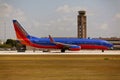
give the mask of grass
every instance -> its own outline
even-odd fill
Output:
[[[0,55],[0,80],[119,80],[120,78],[120,56],[118,55]]]

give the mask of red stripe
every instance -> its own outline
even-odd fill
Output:
[[[100,49],[107,50],[108,48],[108,47],[96,45],[93,45],[84,44],[80,45],[81,47],[81,49]]]

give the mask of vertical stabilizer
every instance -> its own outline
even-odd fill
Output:
[[[27,45],[29,45],[30,44],[28,38],[27,39],[28,34],[24,29],[19,23],[17,20],[13,20],[13,23],[16,34],[17,39],[20,40],[21,43]]]
[[[17,20],[13,20],[13,23],[16,34],[17,38],[19,37],[17,36],[24,36],[24,37],[28,36],[28,34],[24,29],[18,22]]]

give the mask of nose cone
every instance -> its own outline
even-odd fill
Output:
[[[110,49],[114,49],[113,48],[114,45],[111,43],[109,43]]]
[[[109,49],[113,49],[113,44],[107,41],[105,41],[104,44],[104,46],[108,47]]]

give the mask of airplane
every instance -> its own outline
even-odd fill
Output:
[[[36,48],[45,49],[49,49],[47,50],[54,49],[60,49],[63,54],[66,50],[73,51],[78,51],[82,49],[93,49],[102,50],[103,53],[105,49],[106,50],[113,48],[113,44],[109,43],[108,41],[97,39],[80,38],[54,38],[49,35],[49,37],[47,38],[40,38],[29,35],[25,30],[20,24],[17,20],[13,20],[13,24],[16,34],[17,39],[23,44],[27,46],[31,46]]]

